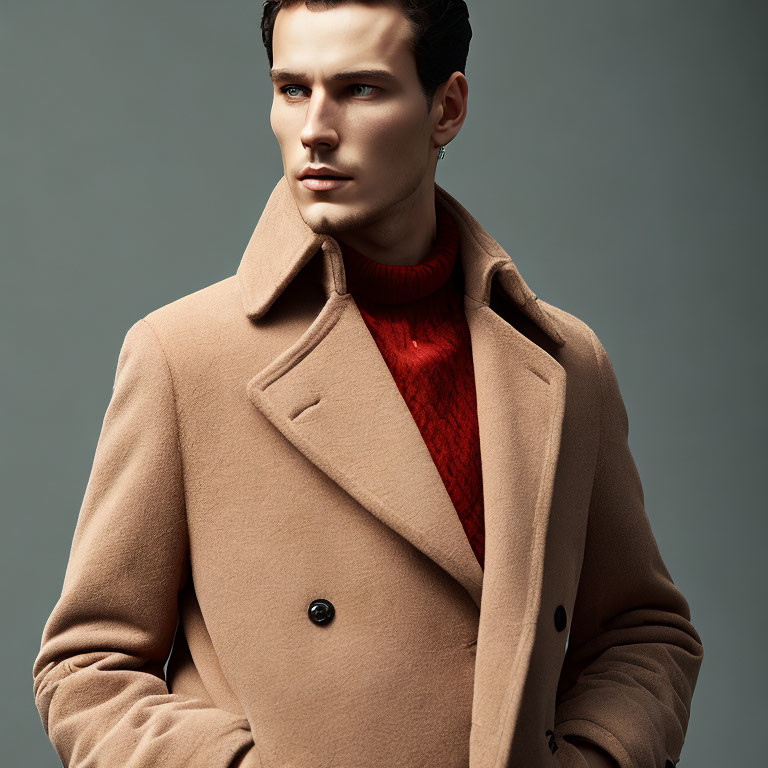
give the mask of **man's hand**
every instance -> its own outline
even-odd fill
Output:
[[[584,757],[590,768],[619,768],[618,763],[604,750],[588,741],[574,737],[569,737],[567,740],[577,747]]]

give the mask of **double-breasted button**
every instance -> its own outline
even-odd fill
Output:
[[[564,606],[561,604],[557,606],[554,615],[554,620],[555,626],[557,631],[562,631],[566,627],[567,623],[567,617],[566,612]]]
[[[308,608],[308,614],[310,619],[315,623],[319,625],[323,625],[329,623],[333,618],[335,613],[335,609],[332,603],[328,599],[320,598],[312,601]]]
[[[554,732],[550,729],[548,729],[544,732],[548,739],[548,745],[550,749],[553,754],[557,751],[558,747],[555,739]]]

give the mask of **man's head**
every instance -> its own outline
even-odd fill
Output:
[[[393,218],[407,225],[409,217],[421,215],[433,204],[435,168],[439,146],[448,144],[460,130],[466,115],[467,83],[464,75],[471,33],[465,0],[267,0],[264,4],[262,35],[269,59],[274,88],[270,122],[281,149],[285,176],[305,221],[316,231],[339,235],[378,227],[390,229]],[[350,178],[327,190],[311,190],[299,178],[307,165],[325,165]],[[346,79],[341,74],[380,69],[384,74],[360,74]]]

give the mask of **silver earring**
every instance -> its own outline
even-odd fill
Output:
[[[443,159],[445,156],[445,146],[441,144],[439,152],[438,159],[439,160]]]

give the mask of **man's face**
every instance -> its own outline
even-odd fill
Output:
[[[429,115],[417,75],[414,57],[409,47],[411,31],[406,18],[398,6],[350,3],[319,11],[310,11],[302,4],[278,12],[273,32],[273,102],[269,121],[281,148],[285,176],[304,220],[314,231],[332,235],[369,226],[408,206],[408,198],[426,183],[433,185],[435,145],[431,132],[441,112],[437,97]],[[298,177],[307,164],[325,164],[351,178],[330,189],[317,191],[306,187]],[[389,73],[392,78],[369,75],[336,80],[337,74],[375,68]],[[291,75],[278,77],[278,70],[287,70]]]

